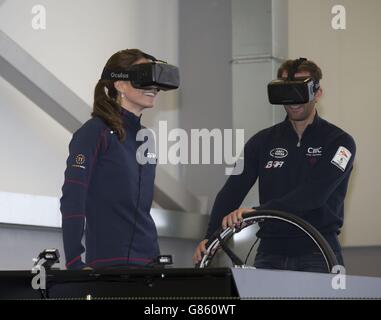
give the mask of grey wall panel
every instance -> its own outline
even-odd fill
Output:
[[[343,250],[343,256],[347,271],[348,274],[381,277],[381,246],[370,246],[368,247],[345,247]]]
[[[272,35],[271,10],[272,2],[268,0],[232,0],[233,33],[233,56],[248,56],[266,54],[271,53],[272,47]]]
[[[205,128],[211,130],[215,128],[226,129],[232,129],[232,75],[230,63],[232,52],[231,1],[227,0],[179,0],[179,61],[182,86],[180,96],[179,125],[188,132],[192,129],[200,129]],[[224,170],[225,165],[182,165],[181,170],[181,176],[187,188],[196,195],[209,197],[209,207],[213,203],[215,195],[222,186],[226,178]]]

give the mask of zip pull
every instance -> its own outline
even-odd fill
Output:
[[[298,149],[301,145],[301,140],[299,140],[297,144]]]

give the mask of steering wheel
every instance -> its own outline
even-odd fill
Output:
[[[281,211],[271,210],[257,210],[253,212],[242,214],[243,219],[239,226],[233,228],[221,229],[223,228],[218,229],[208,241],[206,245],[206,254],[204,254],[201,261],[196,266],[196,268],[205,268],[209,266],[218,248],[220,248],[225,252],[236,266],[243,266],[244,264],[240,258],[225,244],[232,236],[245,228],[257,223],[261,223],[267,220],[278,220],[293,225],[305,233],[315,244],[323,255],[327,268],[327,273],[331,273],[334,266],[338,265],[337,259],[332,249],[329,244],[317,229],[310,224],[299,217],[293,214]]]

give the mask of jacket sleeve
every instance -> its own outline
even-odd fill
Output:
[[[85,250],[82,241],[84,230],[86,214],[86,204],[87,192],[92,172],[100,153],[107,143],[106,139],[105,132],[98,128],[86,124],[74,134],[69,146],[69,155],[67,161],[67,166],[65,172],[65,180],[62,189],[62,196],[60,200],[61,205],[63,241],[66,260],[66,267],[69,269],[79,269],[85,266],[81,259],[81,255]]]
[[[205,239],[208,239],[221,225],[223,218],[228,214],[239,207],[246,196],[256,181],[258,174],[258,170],[260,142],[259,134],[257,134],[246,143],[243,154],[243,159],[239,159],[236,164],[236,167],[240,167],[243,162],[243,170],[241,174],[230,176],[223,187],[217,195],[212,210]]]
[[[356,151],[356,146],[352,137],[343,133],[331,143],[327,147],[322,157],[315,166],[306,180],[293,190],[281,197],[282,198],[274,199],[262,205],[256,209],[280,210],[296,214],[302,216],[310,211],[321,207],[326,203],[330,196],[334,193],[344,180],[348,183],[349,176],[352,170]]]

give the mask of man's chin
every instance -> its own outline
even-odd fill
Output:
[[[295,116],[291,114],[288,114],[288,119],[292,120],[293,121],[302,121],[306,120],[307,117],[303,116],[304,115],[299,116]]]

